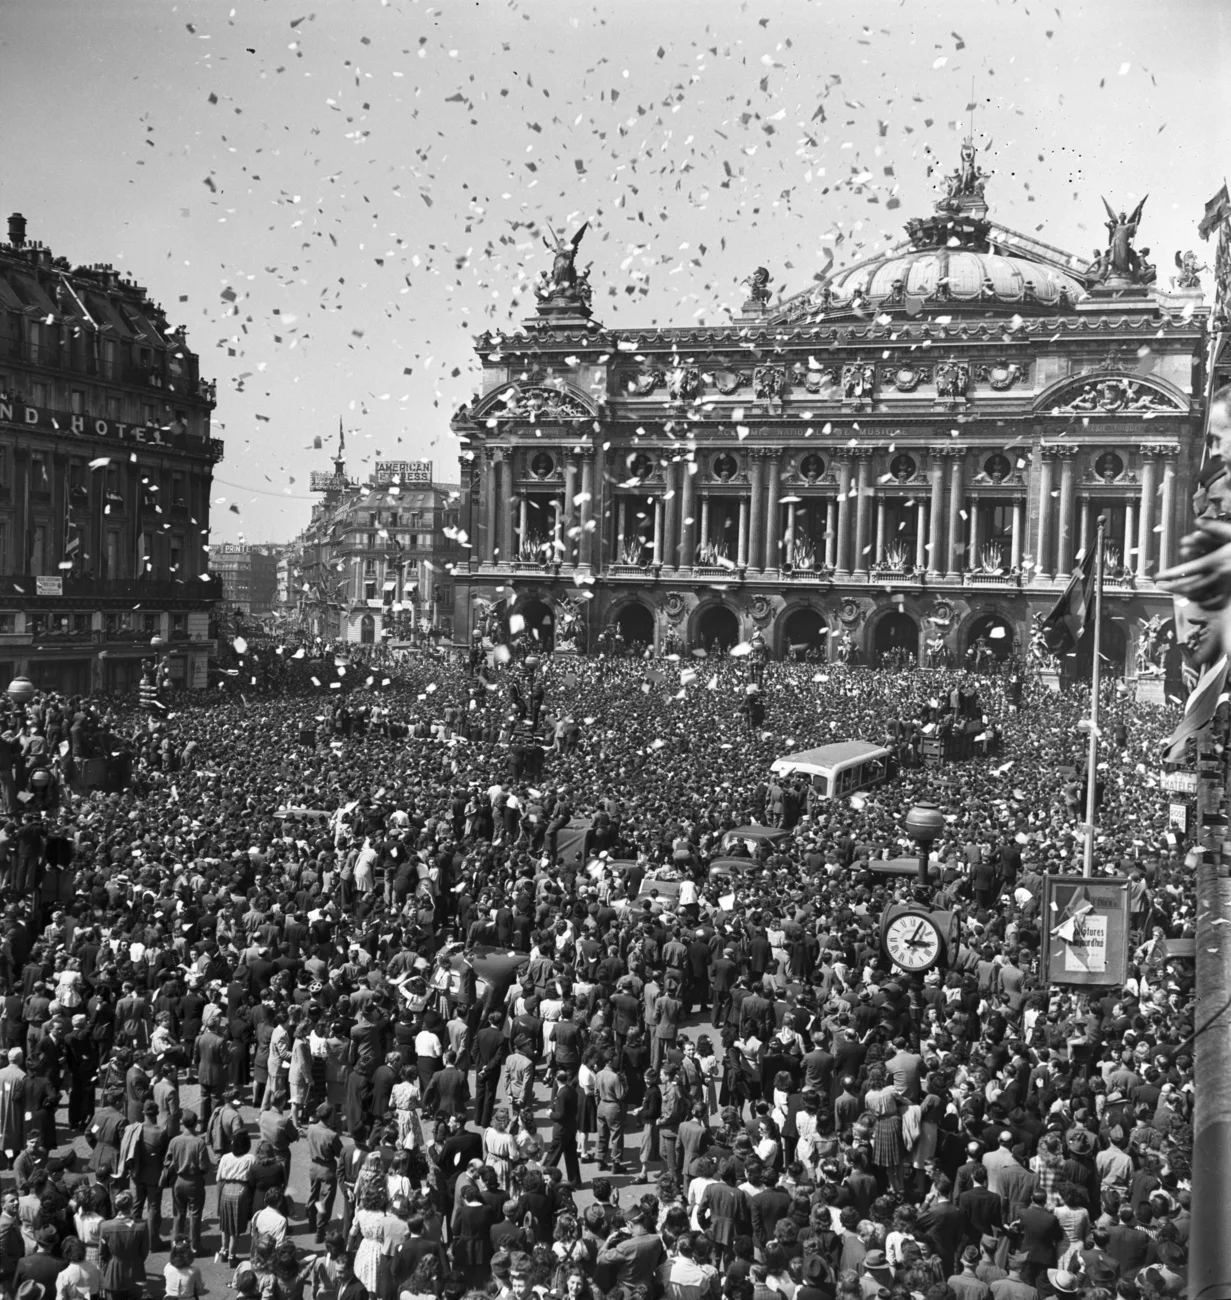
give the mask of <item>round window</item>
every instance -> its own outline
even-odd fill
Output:
[[[723,481],[728,481],[735,477],[739,467],[734,457],[726,452],[715,458],[712,466],[715,477]]]
[[[653,462],[650,456],[643,452],[637,452],[629,458],[628,465],[630,473],[635,479],[644,480],[650,476],[653,468]]]
[[[1124,473],[1124,461],[1117,453],[1108,451],[1100,455],[1095,462],[1094,470],[1097,477],[1108,482],[1116,480]]]
[[[555,463],[551,455],[545,452],[538,452],[531,461],[531,471],[534,476],[540,479],[546,479],[551,475],[555,467]]]
[[[893,459],[890,466],[890,471],[895,480],[906,483],[915,477],[918,467],[914,458],[905,454],[900,454]]]
[[[816,482],[822,477],[825,471],[825,464],[821,456],[814,454],[808,454],[801,460],[799,470],[801,477],[809,482]]]
[[[1002,481],[1010,474],[1011,466],[1007,457],[999,452],[990,456],[985,460],[983,468],[988,477],[995,481]]]

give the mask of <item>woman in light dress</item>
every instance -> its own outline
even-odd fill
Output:
[[[516,1139],[509,1133],[510,1119],[507,1109],[500,1107],[494,1112],[491,1124],[483,1133],[483,1148],[485,1163],[494,1169],[502,1189],[507,1193],[512,1190],[512,1169],[521,1161],[521,1152]]]
[[[392,1257],[406,1234],[405,1224],[389,1212],[389,1196],[383,1181],[367,1183],[357,1195],[357,1208],[347,1247],[355,1251],[354,1266],[356,1276],[375,1300],[388,1300],[392,1293]]]

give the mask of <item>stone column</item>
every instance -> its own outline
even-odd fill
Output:
[[[870,547],[870,531],[872,498],[871,475],[871,458],[869,454],[864,454],[858,457],[856,515],[856,531],[854,565],[854,574],[867,574],[870,567],[871,558]]]
[[[746,547],[748,567],[755,572],[763,569],[764,517],[764,485],[765,455],[760,449],[753,449],[750,453],[750,490],[749,535]]]
[[[1173,563],[1175,500],[1175,471],[1176,449],[1172,447],[1163,447],[1160,452],[1162,460],[1162,496],[1160,510],[1161,534],[1160,532],[1158,570],[1169,567]]]
[[[1142,482],[1138,523],[1138,533],[1136,565],[1136,575],[1139,582],[1147,580],[1151,558],[1156,496],[1158,489],[1158,459],[1156,448],[1147,446],[1144,451]]]
[[[925,572],[927,563],[927,513],[928,507],[926,502],[920,501],[916,504],[917,514],[915,568],[917,572]]]
[[[517,547],[519,556],[527,544],[528,518],[528,502],[524,494],[519,501],[519,517]]]
[[[963,526],[962,513],[964,504],[963,463],[964,458],[961,452],[955,450],[952,454],[952,462],[950,466],[950,474],[947,563],[946,576],[951,577],[959,575],[963,568],[962,542]]]
[[[748,567],[749,535],[749,502],[747,497],[740,497],[739,502],[737,551],[737,567],[744,568]]]
[[[850,508],[850,493],[852,481],[851,461],[845,458],[837,461],[838,490],[836,528],[836,572],[840,575],[849,575],[851,571],[851,540],[849,524]]]
[[[510,564],[514,557],[513,479],[511,456],[506,452],[499,461],[501,484],[499,510],[501,527],[500,532],[500,551],[497,558],[501,564]]]
[[[700,510],[701,510],[700,528],[698,546],[708,546],[710,541],[710,502],[708,494],[702,494]]]
[[[693,462],[686,460],[680,463],[679,469],[682,481],[681,502],[680,550],[678,563],[681,568],[691,568],[695,562],[697,530],[697,521],[695,517],[696,503]]]
[[[662,497],[656,496],[653,500],[653,545],[652,554],[653,564],[663,564],[664,538],[664,502]]]
[[[1058,576],[1067,576],[1074,566],[1075,498],[1075,467],[1076,447],[1065,447],[1058,450],[1061,461],[1061,481],[1059,505],[1059,534],[1056,572]]]
[[[1013,502],[1011,549],[1010,567],[1014,570],[1019,570],[1022,561],[1024,523],[1024,503],[1019,500]]]
[[[563,505],[561,520],[561,538],[564,548],[562,559],[566,564],[575,562],[578,547],[572,533],[575,516],[575,499],[577,495],[577,458],[570,452],[565,458],[564,475]]]
[[[972,497],[968,511],[970,544],[966,568],[971,569],[982,566],[981,553],[983,540],[982,536],[979,500]]]
[[[881,563],[885,562],[886,548],[886,501],[884,497],[879,497],[877,501],[876,514],[876,533],[875,552],[876,562]]]
[[[826,512],[826,533],[824,541],[824,563],[833,571],[836,567],[839,509],[836,498],[830,498],[827,503]]]
[[[1039,526],[1037,542],[1035,550],[1035,576],[1050,577],[1053,571],[1050,532],[1053,513],[1052,490],[1054,466],[1053,456],[1050,448],[1042,448],[1040,454]]]
[[[1088,552],[1092,542],[1090,526],[1090,501],[1088,497],[1081,498],[1080,515],[1080,550],[1083,556]]]
[[[595,490],[594,475],[594,452],[590,451],[581,459],[582,483],[581,490],[583,498],[580,512],[581,530],[579,542],[579,562],[590,566],[594,564],[595,545],[597,538],[597,531],[594,525],[596,515],[594,495]]]
[[[663,562],[669,569],[677,569],[680,563],[680,547],[678,522],[680,511],[678,477],[679,465],[674,462],[669,462],[664,472],[665,488],[663,502]]]
[[[787,533],[785,541],[785,553],[784,558],[786,564],[794,565],[794,550],[797,515],[797,507],[795,502],[790,502],[787,508]]]
[[[1133,502],[1127,501],[1125,507],[1125,526],[1122,547],[1122,564],[1125,572],[1131,572],[1133,567],[1133,557],[1136,544],[1136,508]]]
[[[498,458],[503,461],[504,453],[502,449],[485,449],[483,453],[483,465],[485,505],[485,526],[481,556],[482,563],[494,563],[497,543],[498,515],[497,511],[498,495],[497,470]]]
[[[944,462],[942,449],[932,449],[929,458],[930,501],[929,508],[929,532],[927,566],[927,576],[938,579],[942,571],[942,529],[944,514]]]
[[[779,501],[782,466],[781,455],[772,455],[767,456],[765,473],[766,487],[766,517],[765,548],[762,566],[764,570],[779,570],[783,562],[781,540],[781,509]]]

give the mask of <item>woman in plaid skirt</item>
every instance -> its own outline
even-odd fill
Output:
[[[896,1192],[901,1190],[906,1159],[906,1148],[903,1140],[899,1097],[893,1085],[887,1082],[884,1068],[878,1065],[870,1068],[865,1105],[876,1120],[872,1140],[872,1160],[883,1186]]]

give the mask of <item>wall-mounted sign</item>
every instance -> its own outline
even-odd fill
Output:
[[[42,597],[47,596],[63,596],[63,578],[59,576],[36,576],[36,596]]]

